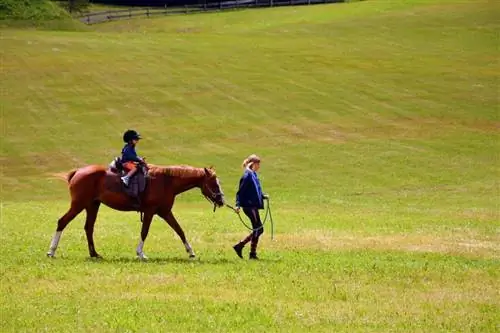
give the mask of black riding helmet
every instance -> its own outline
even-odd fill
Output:
[[[123,135],[123,140],[126,144],[127,143],[133,140],[140,140],[141,138],[140,134],[134,130],[127,130]]]

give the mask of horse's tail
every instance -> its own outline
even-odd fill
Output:
[[[69,183],[77,171],[77,169],[73,169],[75,170],[71,170],[67,175],[66,179],[68,183]]]

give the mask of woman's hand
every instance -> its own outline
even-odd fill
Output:
[[[240,207],[237,207],[233,210],[238,214],[240,213]]]

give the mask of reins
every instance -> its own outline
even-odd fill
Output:
[[[269,199],[265,199],[267,202],[267,204],[265,216],[261,226],[257,228],[254,229],[253,227],[248,225],[242,218],[239,212],[237,212],[235,208],[228,204],[224,205],[231,209],[238,215],[240,221],[247,229],[253,231],[251,232],[257,231],[263,228],[268,219],[269,218],[271,225],[271,240],[274,240],[274,226],[270,205],[270,201]]]

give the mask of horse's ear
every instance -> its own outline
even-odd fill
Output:
[[[204,169],[206,176],[210,176],[211,174],[209,170],[208,168],[207,170],[206,166]]]

